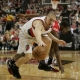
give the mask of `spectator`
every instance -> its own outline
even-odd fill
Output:
[[[0,51],[2,48],[2,42],[3,38],[0,32]]]
[[[8,13],[6,17],[7,17],[7,21],[6,30],[10,30],[13,26],[14,28],[14,16],[10,13]]]
[[[17,50],[18,46],[18,42],[19,41],[15,40],[15,38],[12,38],[11,43],[11,48],[14,48],[12,49]]]
[[[0,33],[2,33],[2,24],[0,22]]]
[[[39,7],[39,10],[38,8],[37,13],[41,14],[45,13],[44,12],[42,7]]]

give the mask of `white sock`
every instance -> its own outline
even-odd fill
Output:
[[[49,57],[46,57],[45,62],[46,65],[48,62]]]

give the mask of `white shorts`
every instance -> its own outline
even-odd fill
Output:
[[[37,41],[35,37],[31,37],[27,32],[25,34],[24,31],[21,30],[19,34],[19,44],[17,52],[17,54],[21,54],[23,51],[26,55],[26,53],[32,53],[32,47],[34,42],[38,43],[37,42]],[[47,34],[43,34],[45,35],[41,35],[44,36],[49,36]]]
[[[21,54],[23,51],[26,55],[26,53],[32,53],[32,46],[35,41],[36,43],[36,41],[35,37],[31,37],[27,32],[25,35],[23,31],[20,31],[19,36],[19,44],[17,52],[17,54]]]

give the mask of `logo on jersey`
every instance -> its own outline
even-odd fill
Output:
[[[27,44],[25,48],[27,50],[31,49],[29,48],[31,47]]]

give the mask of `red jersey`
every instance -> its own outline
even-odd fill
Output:
[[[53,30],[57,32],[61,31],[60,30],[60,26],[58,21],[55,21],[52,26],[52,30]]]

